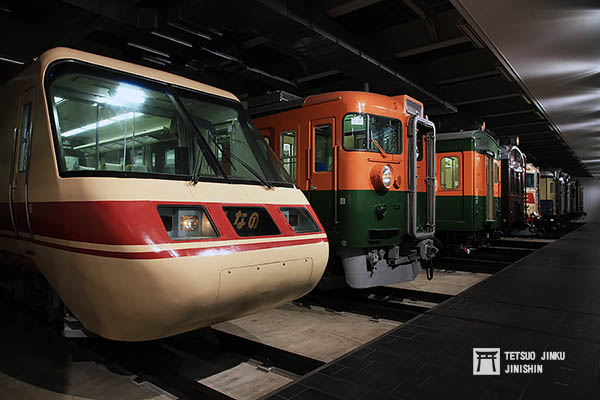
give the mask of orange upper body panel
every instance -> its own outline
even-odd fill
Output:
[[[389,190],[407,191],[408,187],[406,176],[408,159],[407,144],[407,127],[411,116],[405,111],[404,102],[408,99],[422,106],[420,102],[406,96],[391,97],[367,92],[343,92],[326,93],[307,97],[302,107],[279,113],[254,119],[255,124],[263,136],[268,137],[270,145],[279,158],[282,154],[281,133],[291,130],[297,131],[297,147],[296,182],[300,189],[307,190],[312,187],[311,178],[317,173],[311,165],[314,160],[314,151],[311,140],[314,121],[331,118],[334,125],[333,158],[336,162],[333,169],[332,189],[343,190],[375,190],[370,178],[372,169],[384,163],[388,164],[393,171],[394,183]],[[343,117],[349,113],[366,113],[401,120],[402,126],[401,154],[383,154],[377,151],[353,150],[345,150],[343,144]],[[425,174],[419,171],[425,171],[426,153],[417,164],[419,178],[417,188],[419,192],[426,192],[424,180]],[[424,154],[427,148],[423,142]]]
[[[466,151],[464,152],[450,152],[438,153],[436,156],[436,196],[480,196],[482,197],[487,195],[487,187],[486,183],[487,179],[486,170],[486,155],[481,154],[474,151]],[[445,189],[441,188],[441,160],[445,157],[456,157],[459,159],[460,171],[460,182],[458,187],[454,189]],[[498,171],[498,183],[493,183],[493,193],[494,197],[500,197],[500,177]],[[494,160],[494,168],[499,168],[500,160]]]

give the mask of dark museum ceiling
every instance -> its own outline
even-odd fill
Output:
[[[531,0],[527,16],[543,9],[545,25],[532,20],[516,19],[526,25],[516,29],[504,22],[518,17],[519,7],[502,7],[486,13],[488,3],[474,0],[333,0],[311,1],[260,0],[178,1],[92,0],[0,1],[0,30],[4,42],[0,49],[0,79],[4,80],[20,68],[15,62],[25,62],[53,47],[66,46],[165,70],[229,90],[242,99],[281,89],[298,96],[336,90],[363,90],[367,85],[370,91],[389,95],[408,94],[425,103],[425,111],[442,132],[475,128],[483,122],[501,141],[518,134],[522,146],[532,162],[545,168],[562,168],[574,176],[600,175],[600,151],[599,49],[592,41],[600,37],[600,9],[576,2]],[[553,106],[580,94],[577,90],[590,85],[590,79],[595,79],[595,86],[586,91],[596,109],[568,109],[579,118],[564,118],[563,112]],[[587,79],[570,88],[580,70],[555,62],[550,53],[594,63],[584,72]],[[567,28],[573,21],[562,17],[566,9],[595,20],[586,20],[589,30]],[[557,40],[542,49],[540,40],[549,29]],[[549,84],[558,76],[563,85],[545,84],[540,77],[547,77]],[[572,47],[585,39],[589,46]],[[580,102],[568,103],[575,108]]]

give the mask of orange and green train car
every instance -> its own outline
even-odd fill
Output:
[[[310,96],[290,110],[255,119],[255,124],[280,158],[299,188],[304,191],[326,230],[333,256],[328,266],[329,273],[338,270],[341,264],[348,285],[355,288],[369,287],[415,279],[420,270],[422,261],[431,259],[437,250],[432,243],[435,230],[435,125],[424,117],[421,103],[405,95],[390,97],[371,93],[343,91]]]
[[[437,137],[437,152],[436,159],[437,179],[436,206],[436,237],[449,246],[476,247],[487,240],[494,233],[500,231],[500,182],[499,171],[500,163],[498,142],[490,133],[480,130],[474,130],[440,134]]]

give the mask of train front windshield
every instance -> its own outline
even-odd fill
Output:
[[[387,153],[401,154],[402,150],[402,123],[397,119],[389,118],[370,114],[354,113],[350,113],[345,116],[343,120],[343,147],[347,150],[358,150],[374,152],[380,151],[379,147]]]
[[[47,75],[46,90],[53,123],[60,170],[62,176],[125,176],[258,183],[291,186],[292,182],[279,161],[266,144],[239,103],[211,95],[77,62],[59,62],[50,68]]]

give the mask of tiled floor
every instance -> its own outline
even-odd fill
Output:
[[[316,371],[271,396],[273,400],[338,399],[586,399],[600,398],[600,223],[591,222],[426,313]],[[501,349],[500,376],[473,376],[473,347]],[[510,364],[527,364],[542,365],[543,372],[539,374],[508,374],[503,371]],[[506,351],[536,352],[537,361],[506,361]],[[565,351],[565,360],[539,361],[543,351]]]

